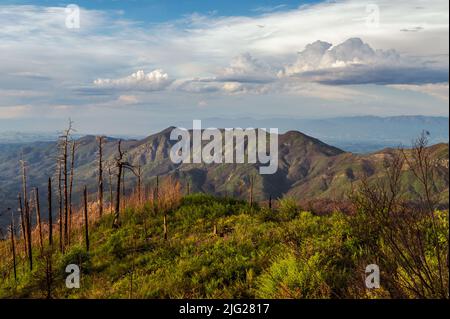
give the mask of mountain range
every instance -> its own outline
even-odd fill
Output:
[[[243,127],[277,128],[281,134],[290,131],[299,131],[319,139],[324,142],[346,151],[360,154],[377,151],[384,148],[411,144],[411,139],[417,136],[423,131],[429,131],[430,144],[449,143],[449,117],[417,116],[393,116],[389,117],[367,116],[355,116],[353,117],[344,117],[313,119],[306,119],[275,117],[271,118],[256,118],[250,117],[230,118],[218,117],[201,119],[203,127]],[[7,121],[0,119],[0,144],[8,144],[50,141],[56,141],[60,133],[51,131],[19,132],[14,130],[15,126]],[[135,134],[118,136],[107,132],[98,132],[94,133],[128,139],[142,139],[152,133],[157,133],[166,127],[161,123],[144,134],[137,132]],[[175,126],[188,128],[192,127],[192,121],[188,122],[174,122]],[[74,137],[78,138],[90,134],[78,132]],[[44,127],[56,126],[56,123],[42,123]],[[23,122],[22,127],[29,127],[31,123]]]
[[[175,164],[169,159],[170,149],[177,141],[170,140],[171,127],[146,138],[137,140],[123,140],[122,147],[126,152],[128,161],[132,164],[141,166],[144,185],[151,187],[155,184],[156,176],[171,176],[181,182],[184,187],[189,182],[191,192],[201,192],[247,198],[252,175],[254,178],[254,196],[256,200],[266,200],[270,197],[275,198],[285,196],[291,196],[299,200],[342,200],[348,195],[353,185],[367,175],[371,180],[383,175],[385,159],[389,158],[396,149],[389,148],[366,154],[356,154],[344,151],[298,131],[290,131],[279,135],[279,160],[277,173],[270,175],[259,175],[257,164]],[[0,144],[0,213],[4,212],[8,207],[17,208],[17,195],[21,188],[19,160],[23,159],[27,164],[29,188],[37,187],[41,189],[41,204],[46,202],[47,177],[52,176],[55,183],[56,162],[58,147],[55,141],[14,144]],[[97,144],[95,136],[85,136],[76,140],[75,173],[74,186],[76,203],[82,187],[87,184],[90,194],[96,193],[97,177]],[[438,183],[442,192],[442,202],[448,205],[448,144],[442,143],[429,146],[433,157],[437,161]],[[106,138],[104,153],[105,166],[112,162],[117,150],[118,139]],[[403,182],[408,193],[412,196],[418,186],[408,182],[411,172],[407,172]],[[126,187],[129,191],[136,186],[136,178],[130,173],[126,174]],[[0,225],[4,226],[9,217],[4,214],[0,216]],[[106,172],[103,179],[108,180]],[[105,192],[109,189],[106,184]]]
[[[284,133],[292,130],[299,131],[319,139],[324,142],[349,152],[358,153],[365,153],[377,151],[384,148],[410,145],[413,138],[417,137],[422,131],[428,131],[430,144],[449,143],[449,117],[417,116],[393,116],[389,117],[369,116],[354,116],[352,117],[344,117],[313,119],[304,119],[276,117],[267,119],[256,119],[252,117],[227,119],[218,117],[202,119],[202,127],[241,127],[278,128],[279,132]],[[182,122],[176,126],[191,127],[192,123]]]

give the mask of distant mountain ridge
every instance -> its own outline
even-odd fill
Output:
[[[241,118],[232,119],[216,118],[207,118],[202,120],[203,127],[247,127],[278,128],[281,133],[293,130],[299,131],[347,151],[359,153],[370,153],[388,147],[396,147],[401,144],[407,146],[411,144],[411,140],[423,131],[428,131],[431,144],[444,143],[449,143],[449,117],[417,116],[394,116],[388,117],[366,116],[343,117],[319,119],[271,118],[267,119]],[[190,127],[191,123],[183,122],[178,125]]]
[[[290,131],[279,135],[279,158],[278,171],[272,175],[259,175],[258,164],[175,164],[169,159],[170,149],[177,141],[170,140],[171,127],[163,131],[140,140],[124,140],[122,146],[127,151],[128,161],[134,165],[139,164],[142,168],[144,185],[154,185],[156,175],[171,176],[185,185],[189,181],[191,191],[196,191],[247,198],[250,185],[250,176],[255,176],[254,195],[256,200],[264,200],[270,197],[293,196],[300,200],[327,199],[342,200],[350,190],[352,185],[356,183],[366,174],[373,179],[383,174],[384,159],[389,157],[394,150],[388,149],[364,155],[353,154],[327,144],[315,138],[297,131]],[[17,195],[20,190],[20,178],[19,161],[22,157],[28,164],[29,188],[36,187],[46,190],[47,177],[55,175],[56,167],[57,146],[55,142],[37,142],[25,144],[0,144],[0,213],[9,207],[14,209],[17,205]],[[75,204],[83,185],[88,185],[89,193],[95,194],[97,182],[97,144],[94,136],[86,136],[77,140],[75,187]],[[448,144],[438,144],[431,147],[433,156],[440,163],[438,169],[439,184],[444,189],[443,200],[448,204]],[[115,157],[117,150],[117,139],[107,138],[104,148],[105,165]],[[128,172],[126,179],[126,187],[130,190],[136,186],[136,179]],[[416,185],[408,185],[408,193],[414,194]],[[42,191],[42,204],[46,201],[46,191]],[[0,215],[0,224],[5,223],[6,217]]]
[[[400,145],[410,145],[411,139],[418,135],[424,130],[430,133],[429,137],[431,144],[444,143],[449,143],[449,117],[424,116],[418,115],[416,116],[394,116],[388,117],[366,116],[343,117],[316,119],[302,119],[277,117],[258,119],[248,117],[236,118],[202,118],[202,127],[243,127],[278,128],[280,133],[291,131],[299,131],[316,138],[326,143],[347,151],[357,153],[370,153],[388,147],[396,147]],[[0,144],[26,143],[48,141],[56,141],[58,132],[28,132],[2,131],[0,126]],[[133,135],[112,136],[117,138],[130,139],[142,139],[149,134]],[[176,126],[188,128],[192,127],[192,121],[174,123]],[[86,134],[77,133],[76,137],[80,138]]]

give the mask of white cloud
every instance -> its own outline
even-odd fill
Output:
[[[237,56],[231,59],[229,66],[221,68],[211,77],[180,79],[176,81],[172,87],[174,89],[192,93],[206,93],[221,92],[227,94],[258,93],[264,93],[269,91],[269,84],[278,80],[276,75],[277,71],[267,64],[253,57],[248,52]]]
[[[237,16],[227,17],[195,15],[161,24],[140,24],[126,20],[114,11],[81,10],[81,27],[78,31],[65,28],[65,7],[23,6],[0,6],[0,52],[0,88],[12,91],[7,95],[0,94],[0,105],[32,105],[32,109],[50,105],[74,105],[71,109],[80,110],[76,106],[101,107],[111,101],[134,104],[130,91],[138,90],[139,107],[150,105],[158,97],[158,105],[153,108],[167,113],[167,106],[189,114],[189,110],[179,105],[196,105],[201,94],[215,95],[206,97],[211,105],[227,105],[229,101],[243,101],[242,95],[268,94],[261,99],[282,106],[271,94],[294,94],[297,100],[289,100],[286,107],[296,107],[302,103],[301,98],[314,96],[328,101],[332,99],[353,99],[359,106],[366,93],[363,89],[335,85],[361,83],[400,84],[417,85],[423,91],[427,85],[448,74],[448,1],[436,0],[370,0],[380,7],[380,27],[367,26],[366,3],[358,0],[339,0],[304,6],[290,10],[279,7],[276,11],[266,10],[264,14],[248,17]],[[339,44],[350,38],[362,38],[373,50],[363,46],[337,51],[327,43]],[[297,53],[318,40],[327,41],[317,44],[316,51],[304,56],[304,64],[297,64]],[[410,101],[406,98],[391,107],[401,114]],[[42,92],[39,98],[20,93],[27,90]],[[280,70],[295,76],[276,78]],[[378,85],[378,94],[389,94],[389,90]],[[127,76],[137,70],[156,70],[149,73],[140,72]],[[432,112],[430,107],[423,107],[423,113]],[[245,105],[238,110],[247,111]]]
[[[122,78],[114,79],[107,79],[100,78],[94,81],[95,85],[102,88],[112,88],[122,90],[132,90],[139,89],[137,90],[157,91],[162,90],[169,86],[172,82],[168,74],[161,69],[156,69],[146,74],[142,69],[128,76]]]
[[[216,80],[220,81],[229,82],[252,83],[267,83],[276,80],[276,71],[272,69],[269,65],[253,57],[249,53],[245,53],[237,56],[232,59],[230,65],[221,70],[221,72],[216,76]]]
[[[136,96],[132,95],[120,95],[118,99],[119,102],[126,104],[136,104],[140,101],[139,100]]]
[[[296,62],[286,67],[279,75],[284,76],[297,76],[306,81],[317,82],[327,84],[390,84],[433,83],[443,82],[448,79],[448,70],[440,67],[429,66],[424,62],[417,59],[403,57],[394,50],[375,50],[358,38],[351,38],[335,46],[330,43],[319,41],[307,45],[305,49],[299,53]]]

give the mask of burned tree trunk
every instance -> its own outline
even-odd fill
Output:
[[[83,193],[84,203],[84,211],[85,229],[85,237],[86,251],[89,252],[89,236],[88,217],[88,213],[87,194],[87,188],[85,185]]]
[[[167,217],[167,213],[165,210],[164,214],[163,223],[164,236],[164,240],[167,240],[168,238],[168,232]]]
[[[31,224],[31,220],[29,202],[25,202],[25,217],[27,237],[27,245],[28,251],[29,265],[30,271],[32,271],[33,267],[32,246],[32,237]]]
[[[112,213],[113,203],[113,190],[112,175],[111,168],[108,168],[109,179],[109,183],[110,201],[110,213]]]
[[[118,165],[117,183],[116,192],[115,212],[114,222],[113,226],[116,227],[120,226],[119,225],[120,205],[121,189],[122,171],[123,167],[122,165]]]
[[[32,236],[31,227],[30,208],[29,203],[27,197],[27,181],[25,161],[21,160],[22,172],[22,185],[23,191],[24,207],[25,227],[26,239],[27,253],[29,261],[29,265],[30,271],[31,271],[33,267],[32,250]]]
[[[43,252],[43,239],[41,221],[40,203],[39,198],[39,192],[38,188],[35,188],[35,200],[36,218],[39,236],[39,240],[41,255]]]
[[[117,174],[116,197],[116,201],[115,214],[113,223],[113,227],[116,228],[120,226],[119,218],[120,216],[120,211],[121,205],[120,207],[121,193],[121,186],[123,187],[122,191],[125,196],[125,190],[123,185],[121,185],[121,179],[124,185],[124,177],[124,172],[126,168],[133,170],[133,166],[126,161],[125,162],[125,158],[126,152],[123,151],[121,147],[121,140],[119,140],[118,145],[118,154],[115,160],[115,165],[117,169]]]
[[[71,155],[70,175],[69,188],[69,199],[68,197],[69,202],[68,207],[69,205],[69,212],[68,233],[68,244],[70,244],[70,237],[72,226],[72,214],[73,210],[72,205],[73,182],[74,178],[74,174],[75,156],[75,151],[76,145],[75,141],[72,142]]]
[[[118,155],[115,160],[116,161],[117,173],[116,197],[115,208],[115,214],[113,223],[113,227],[115,228],[119,227],[120,208],[121,186],[121,185],[123,166],[124,165],[123,160],[124,154],[121,148],[121,140],[119,140],[118,145]]]
[[[16,262],[16,258],[15,241],[14,222],[14,218],[12,217],[10,228],[11,244],[12,253],[13,263],[13,267],[14,277],[15,283],[17,280],[17,275]]]
[[[53,225],[52,206],[52,188],[51,179],[49,176],[48,183],[48,217],[49,231],[48,236],[49,234],[49,246],[52,247],[53,245]]]
[[[64,244],[69,244],[69,174],[68,170],[69,144],[70,137],[72,130],[72,121],[69,121],[69,127],[66,129],[61,137],[62,149],[62,169],[63,181],[64,203]]]
[[[20,192],[18,195],[18,203],[19,207],[18,208],[20,212],[21,224],[21,232],[23,237],[24,245],[24,249],[25,255],[26,257],[28,253],[27,250],[27,236],[25,223],[24,208],[23,210],[22,197]]]
[[[63,144],[63,177],[64,185],[63,183],[64,199],[64,243],[67,244],[68,242],[68,213],[69,209],[68,202],[68,135],[66,135]]]
[[[98,157],[99,155],[98,162],[98,194],[99,212],[100,218],[103,214],[103,195],[104,191],[103,186],[103,147],[104,137],[100,135],[97,139],[98,143]]]
[[[60,250],[62,254],[64,250],[63,233],[63,207],[62,186],[61,180],[62,176],[62,168],[61,163],[59,160],[58,169],[58,192],[59,194],[58,198],[59,202],[59,238]]]
[[[125,200],[126,202],[126,198],[125,181],[125,170],[126,169],[122,168],[122,207],[124,208],[126,205]]]

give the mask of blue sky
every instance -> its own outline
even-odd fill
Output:
[[[74,11],[67,10],[65,1],[8,1],[0,3],[0,130],[33,131],[60,130],[70,116],[80,132],[114,134],[148,134],[179,122],[210,117],[236,118],[241,117],[268,118],[280,117],[309,118],[362,115],[425,115],[448,116],[448,10],[449,2],[442,0],[373,0],[369,4],[356,0],[344,0],[324,2],[271,1],[73,1],[78,7],[79,26],[71,24]]]
[[[27,1],[29,0],[16,1],[6,0],[1,3],[13,5],[21,4],[28,5],[53,6],[66,6],[73,3],[88,9],[119,11],[123,11],[124,18],[140,21],[146,23],[154,23],[174,20],[193,13],[204,14],[209,14],[213,13],[220,16],[231,16],[235,15],[248,16],[255,16],[261,14],[277,11],[293,9],[305,4],[310,4],[320,2],[319,0],[308,0],[296,1],[288,0],[284,1],[264,0],[246,0],[242,1],[224,0],[214,0],[210,1],[202,0],[130,0],[123,1],[115,0],[102,0],[58,1],[49,0]]]

